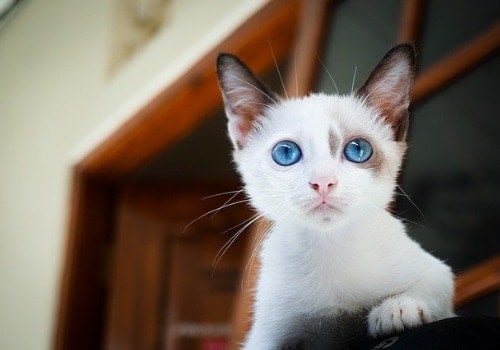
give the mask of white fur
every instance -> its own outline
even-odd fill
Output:
[[[370,334],[375,336],[430,321],[452,316],[453,277],[449,267],[426,252],[407,236],[404,225],[386,210],[392,197],[405,148],[405,143],[393,141],[391,127],[385,124],[375,111],[358,98],[351,96],[331,96],[316,94],[304,98],[287,100],[272,106],[249,136],[245,148],[234,150],[234,157],[245,184],[246,191],[256,209],[272,221],[273,225],[264,242],[260,254],[262,266],[257,286],[253,325],[243,349],[276,349],[296,316],[327,311],[333,315],[340,310],[350,311],[369,310],[368,327]],[[383,167],[378,171],[347,161],[341,153],[345,143],[357,137],[363,137],[371,142],[377,155],[383,159]],[[278,141],[287,139],[296,142],[303,152],[303,159],[292,166],[284,167],[275,164],[271,157],[271,149]],[[336,186],[328,198],[335,204],[336,210],[312,210],[319,197],[308,183],[325,178],[335,181]],[[328,141],[330,129],[334,132],[339,145],[336,154],[332,155]]]

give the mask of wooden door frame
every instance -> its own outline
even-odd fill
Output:
[[[273,67],[276,61],[282,61],[292,50],[296,35],[300,4],[299,0],[272,0],[249,18],[236,30],[204,56],[185,74],[172,84],[166,87],[111,135],[74,166],[72,171],[69,218],[65,256],[61,281],[54,339],[54,349],[100,349],[103,345],[106,309],[108,295],[107,282],[109,252],[112,244],[118,193],[122,184],[136,171],[150,160],[185,136],[221,105],[215,71],[215,60],[218,53],[223,51],[232,52],[243,58],[257,73],[261,74]]]

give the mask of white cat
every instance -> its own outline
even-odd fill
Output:
[[[415,54],[412,46],[403,44],[390,50],[358,91],[348,96],[313,94],[303,98],[281,99],[265,87],[237,57],[222,53],[217,60],[218,75],[226,110],[230,138],[234,146],[234,158],[245,185],[245,190],[256,210],[273,223],[260,250],[261,268],[257,286],[253,325],[243,349],[260,350],[280,348],[300,317],[360,312],[367,309],[368,333],[373,336],[385,335],[432,321],[452,316],[453,275],[449,267],[425,251],[407,235],[403,223],[392,215],[388,209],[394,194],[398,174],[406,148],[409,98],[415,70]]]

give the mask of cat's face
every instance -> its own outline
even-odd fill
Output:
[[[370,216],[370,211],[386,207],[390,201],[406,146],[405,139],[407,123],[408,97],[413,76],[413,50],[408,46],[401,46],[392,50],[377,67],[363,87],[353,96],[330,96],[322,94],[315,94],[302,98],[281,100],[265,88],[235,56],[221,55],[218,64],[219,77],[229,121],[229,133],[234,146],[234,158],[245,184],[246,191],[258,211],[273,221],[282,221],[320,228],[325,228],[365,216]]]
[[[356,98],[319,95],[312,95],[303,99],[288,100],[276,105],[267,111],[266,116],[261,122],[259,130],[248,139],[244,148],[234,150],[234,156],[253,204],[260,212],[275,221],[285,220],[290,221],[298,220],[320,226],[360,215],[368,215],[373,208],[385,207],[391,199],[394,183],[404,151],[404,145],[393,140],[392,130],[375,116],[373,111]]]

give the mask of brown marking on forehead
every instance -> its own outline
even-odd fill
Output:
[[[330,150],[332,157],[335,157],[339,147],[339,141],[332,129],[330,129],[328,135],[328,142],[330,149]]]

